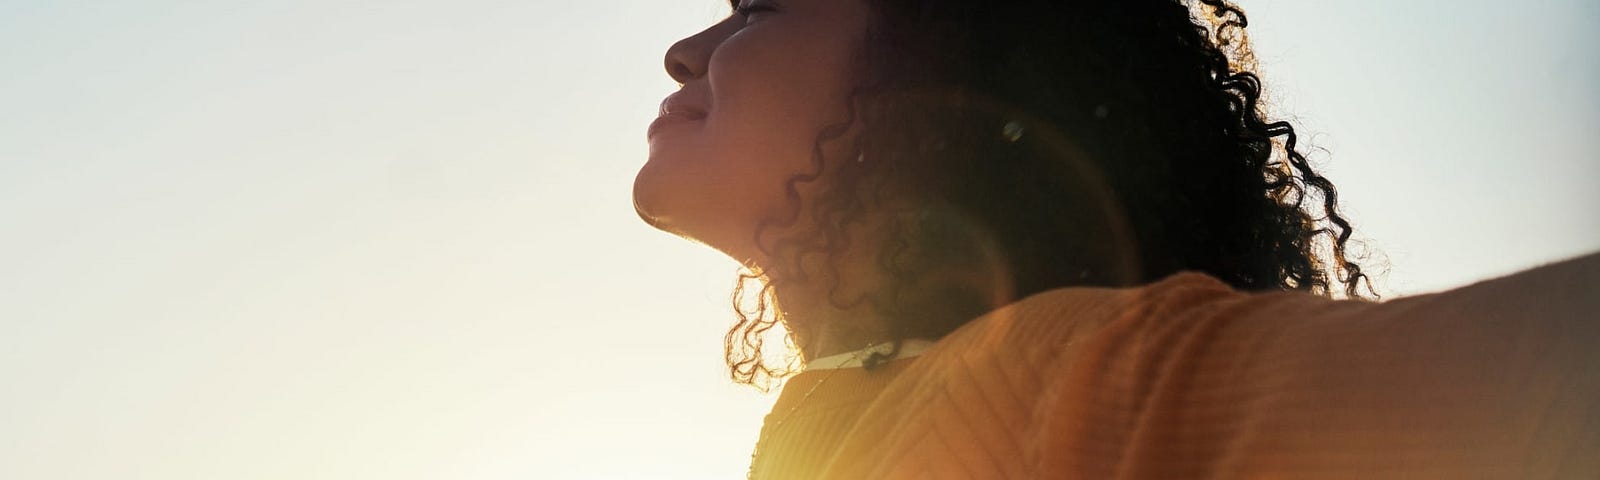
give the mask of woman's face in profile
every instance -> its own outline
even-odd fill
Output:
[[[785,181],[794,175],[815,171],[811,158],[816,136],[824,126],[846,120],[845,102],[853,80],[849,59],[858,48],[869,19],[865,0],[810,0],[798,1],[740,0],[740,12],[671,46],[665,57],[666,72],[683,86],[663,101],[663,114],[649,128],[649,158],[634,180],[634,204],[641,217],[658,228],[701,241],[741,259],[754,257],[753,231],[763,218],[783,218],[791,207],[785,192]],[[804,193],[806,183],[797,185]]]

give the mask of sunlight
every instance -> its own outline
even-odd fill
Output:
[[[121,479],[742,479],[762,422],[777,397],[729,382],[721,339],[736,318],[730,300],[737,265],[725,255],[644,225],[633,210],[630,186],[648,154],[643,132],[675,85],[662,69],[665,48],[727,14],[727,2],[329,2],[294,0],[255,4],[153,0],[136,2],[14,2],[0,20],[0,240],[0,383],[0,478]],[[1259,56],[1288,116],[1305,115],[1308,139],[1330,146],[1329,171],[1361,232],[1394,262],[1392,294],[1449,287],[1589,249],[1600,235],[1595,189],[1600,67],[1589,4],[1564,0],[1513,15],[1483,1],[1457,10],[1459,21],[1437,23],[1421,3],[1247,2]],[[1517,69],[1484,68],[1485,58],[1516,58]],[[1030,139],[1042,132],[1029,126],[1002,132]],[[781,326],[767,333],[767,346],[783,345]],[[1484,102],[1517,91],[1517,102]]]

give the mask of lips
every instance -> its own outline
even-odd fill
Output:
[[[680,91],[665,98],[661,104],[658,118],[651,123],[647,130],[647,138],[653,138],[659,130],[670,124],[698,121],[704,119],[707,115],[704,109],[694,105],[685,98]]]
[[[677,114],[661,115],[649,125],[646,133],[647,139],[653,139],[662,129],[675,124],[681,124],[694,122],[700,119]]]
[[[705,117],[705,109],[697,106],[687,100],[681,91],[666,97],[662,102],[659,109],[659,116],[679,116],[695,120]]]

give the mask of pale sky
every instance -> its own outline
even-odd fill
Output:
[[[457,0],[215,2],[98,0],[0,1],[0,386],[0,479],[524,479],[686,479],[742,477],[760,421],[774,397],[729,384],[721,367],[720,334],[734,320],[728,301],[736,264],[708,249],[650,229],[637,219],[629,200],[633,175],[645,159],[644,129],[673,85],[660,64],[667,45],[719,19],[727,5],[713,0],[576,2]],[[1389,297],[1448,288],[1600,249],[1600,4],[1587,1],[1244,1],[1276,114],[1297,122],[1364,239],[1391,264],[1378,284]]]

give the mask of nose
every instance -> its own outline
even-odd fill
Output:
[[[681,86],[706,74],[710,56],[717,43],[714,37],[718,26],[714,26],[694,35],[680,40],[672,45],[667,51],[665,57],[665,67],[668,75]]]

